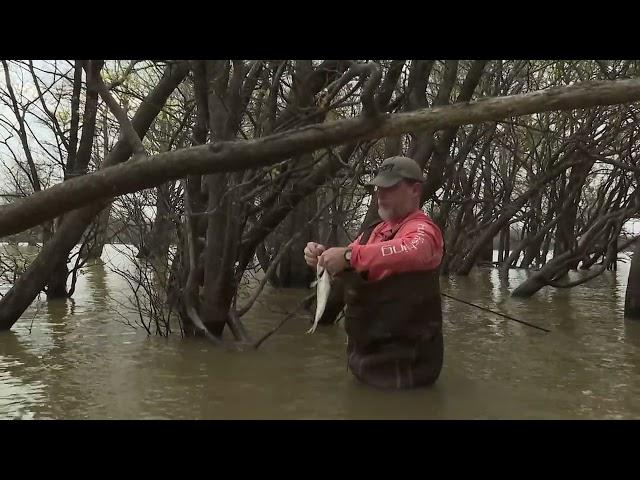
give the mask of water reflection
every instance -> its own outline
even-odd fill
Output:
[[[0,355],[2,368],[0,368],[0,408],[3,418],[22,419],[30,419],[35,417],[35,409],[39,406],[47,403],[47,397],[45,393],[46,384],[36,378],[42,371],[43,356],[34,352],[30,345],[26,344],[20,340],[19,336],[12,332],[3,332],[0,336]]]
[[[617,272],[607,272],[589,284],[569,290],[544,289],[528,300],[507,296],[527,275],[527,271],[514,269],[504,275],[495,270],[475,270],[467,277],[442,278],[442,289],[446,293],[553,330],[548,334],[449,299],[444,299],[446,355],[441,378],[433,387],[407,392],[383,392],[359,384],[346,369],[344,325],[321,328],[313,335],[305,335],[311,315],[304,311],[263,344],[260,350],[238,354],[218,351],[203,340],[150,337],[119,322],[114,312],[126,301],[127,286],[123,279],[109,270],[109,260],[126,269],[126,260],[113,247],[106,247],[104,259],[108,265],[95,264],[84,266],[85,274],[78,279],[75,299],[35,303],[13,330],[0,335],[0,418],[402,418],[638,418],[640,409],[634,400],[640,393],[640,324],[622,319],[628,264],[621,264]],[[267,289],[245,321],[255,339],[279,321],[283,312],[289,312],[308,291]],[[571,272],[570,280],[583,272]]]

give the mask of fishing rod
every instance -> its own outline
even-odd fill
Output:
[[[256,342],[253,345],[253,349],[257,350],[261,345],[265,341],[284,325],[289,320],[294,316],[307,304],[316,297],[316,291],[306,297],[290,312],[283,318],[279,324],[264,335]],[[441,293],[441,295],[451,299],[480,309],[505,318],[548,333],[552,332],[550,330],[510,316],[470,302],[466,301],[445,293]]]
[[[253,349],[256,350],[260,347],[260,345],[278,330],[291,318],[300,312],[301,309],[316,297],[316,292],[314,292],[307,296],[290,312],[283,318],[279,324],[264,335],[256,342],[253,345]]]
[[[441,293],[442,296],[446,297],[477,308],[514,321],[545,332],[547,333],[551,332],[551,330],[520,320],[510,316],[470,302],[460,299],[444,293]]]

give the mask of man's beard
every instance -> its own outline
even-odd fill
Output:
[[[381,220],[386,221],[392,220],[394,218],[394,214],[395,212],[393,210],[381,207],[378,207],[378,214],[381,219]]]

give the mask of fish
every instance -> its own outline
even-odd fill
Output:
[[[331,288],[330,275],[323,266],[318,265],[316,271],[316,279],[314,283],[316,288],[316,311],[313,326],[306,333],[314,333],[317,327],[319,321],[325,311]]]

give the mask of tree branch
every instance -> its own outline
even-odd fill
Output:
[[[368,139],[374,139],[424,128],[441,129],[460,125],[499,120],[508,117],[546,111],[563,110],[624,103],[640,100],[640,79],[586,82],[524,94],[487,99],[398,114],[382,114],[375,122],[361,117],[309,126],[253,140],[219,142],[162,153],[137,162],[118,165],[56,185],[22,200],[0,207],[0,236],[16,233],[88,203],[156,186],[167,181],[188,175],[241,170],[274,164],[285,158],[322,148]]]
[[[122,76],[118,78],[112,82],[108,85],[107,90],[110,91],[114,89],[116,87],[122,84],[132,72],[134,67],[140,61],[134,60],[132,60],[127,67]]]
[[[96,80],[98,91],[100,95],[119,122],[121,129],[123,135],[130,145],[134,153],[142,158],[147,158],[146,152],[140,138],[134,128],[125,111],[124,111],[113,97],[98,72],[96,76]]]
[[[366,79],[362,88],[361,96],[361,100],[365,117],[372,117],[377,116],[380,112],[374,96],[376,90],[380,83],[381,77],[381,72],[379,66],[373,62],[369,62],[364,64],[353,63],[345,74],[327,87],[327,94],[320,103],[324,107],[328,106],[329,102],[333,99],[339,90],[355,77],[365,77]]]
[[[236,311],[239,318],[248,312],[256,301],[267,282],[273,274],[278,264],[284,255],[298,238],[305,232],[307,226],[315,222],[327,209],[336,199],[338,195],[334,195],[331,200],[325,203],[312,218],[303,225],[280,249],[277,255],[270,262],[270,264],[255,292],[245,305]]]

